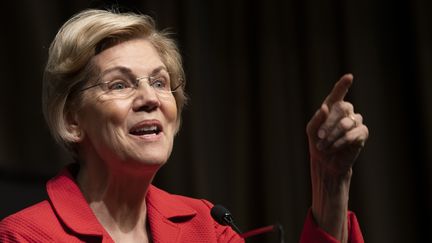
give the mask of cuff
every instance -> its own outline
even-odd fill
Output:
[[[306,218],[300,240],[300,243],[339,243],[339,240],[336,239],[331,235],[323,230],[324,229],[319,228],[314,219],[311,210],[309,210]],[[348,238],[350,243],[364,243],[363,237],[356,217],[354,213],[349,211],[348,214]]]

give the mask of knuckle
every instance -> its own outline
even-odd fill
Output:
[[[354,122],[350,119],[345,117],[346,118],[341,119],[339,123],[338,124],[338,128],[342,130],[346,131],[352,128],[353,127],[352,123]]]
[[[354,107],[352,103],[348,102],[343,102],[346,104],[344,104],[347,110],[351,112],[354,110]]]
[[[361,123],[363,122],[363,116],[361,114],[357,113],[358,114],[355,114],[356,118],[360,124]]]
[[[340,101],[336,102],[333,104],[332,109],[333,109],[338,112],[342,112],[344,111],[343,106],[343,101]]]
[[[364,133],[366,138],[370,137],[369,136],[369,128],[367,126],[363,125],[364,129]]]
[[[357,135],[354,133],[348,133],[350,132],[346,133],[345,134],[343,137],[346,142],[350,144],[351,144],[357,140]]]
[[[336,112],[347,115],[347,114],[351,114],[353,112],[354,108],[352,104],[348,102],[344,101],[337,101],[339,102],[335,102],[332,107]]]

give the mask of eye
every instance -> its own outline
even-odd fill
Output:
[[[169,83],[167,78],[160,76],[162,77],[155,77],[151,79],[151,83],[150,84],[154,89],[161,90],[169,90]]]
[[[121,90],[126,89],[131,87],[133,85],[129,82],[121,79],[116,79],[118,80],[114,80],[108,83],[107,84],[107,89],[110,90]]]

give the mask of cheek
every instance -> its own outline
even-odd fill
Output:
[[[176,102],[174,98],[173,98],[170,100],[165,102],[164,108],[164,112],[166,120],[170,123],[174,124],[177,128],[178,119],[178,115]]]
[[[84,126],[85,132],[91,133],[111,133],[118,129],[114,129],[116,128],[124,126],[128,113],[130,105],[130,102],[97,101],[95,105],[92,106],[85,109]]]
[[[114,102],[106,101],[101,105],[103,106],[102,110],[103,114],[102,115],[104,120],[108,122],[111,125],[116,127],[120,126],[124,126],[126,120],[129,113],[130,106],[130,102],[126,101],[118,101]]]

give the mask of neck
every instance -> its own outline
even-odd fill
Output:
[[[102,161],[86,160],[81,166],[80,170],[77,176],[77,181],[87,201],[101,224],[110,234],[114,239],[118,238],[123,240],[121,242],[137,241],[132,239],[148,239],[146,199],[147,192],[156,171],[151,170],[147,172],[145,168],[130,170],[112,168]],[[144,171],[139,173],[135,171]]]

